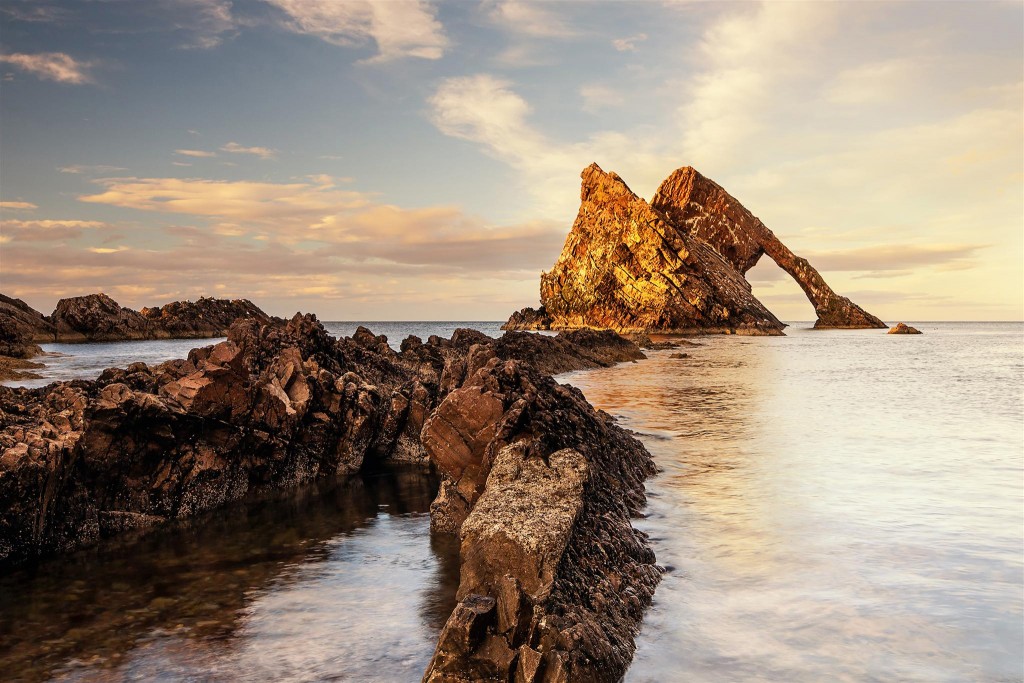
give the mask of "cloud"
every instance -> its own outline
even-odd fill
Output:
[[[64,53],[53,52],[35,54],[15,53],[4,54],[0,55],[0,63],[8,63],[44,80],[50,80],[62,83],[78,85],[92,83],[93,79],[89,71],[94,66],[93,62],[79,61]]]
[[[0,201],[0,209],[13,210],[33,210],[39,207],[35,204],[30,202],[16,201]]]
[[[185,48],[208,49],[216,47],[222,43],[225,35],[233,32],[236,28],[236,23],[232,15],[232,0],[172,0],[168,3],[164,0],[173,14],[171,20],[175,28],[185,31],[190,37],[181,47]]]
[[[26,2],[18,2],[14,0],[9,0],[4,7],[0,7],[0,13],[6,15],[10,20],[37,23],[51,23],[65,20],[69,17],[69,13],[66,9],[41,3],[37,0],[30,0]]]
[[[578,32],[570,26],[560,17],[549,9],[551,5],[544,5],[540,3],[521,0],[502,0],[493,4],[488,14],[492,22],[508,31],[538,38],[565,38],[577,36]]]
[[[218,156],[215,152],[202,150],[180,149],[176,149],[175,153],[180,155],[198,158],[209,158]]]
[[[2,220],[0,224],[0,233],[3,237],[4,242],[44,242],[72,239],[82,236],[84,231],[109,227],[106,223],[96,221],[74,220]]]
[[[372,41],[377,46],[377,54],[365,62],[383,62],[409,57],[432,60],[440,59],[449,45],[443,26],[437,19],[435,8],[423,0],[349,0],[343,3],[332,0],[266,0],[283,11],[289,16],[285,25],[294,32],[313,35],[329,43],[345,47],[360,47]]]
[[[633,52],[637,50],[638,43],[646,41],[648,37],[646,33],[640,33],[624,38],[614,39],[612,42],[613,47],[620,52]]]
[[[119,178],[99,181],[106,188],[101,193],[79,197],[81,201],[142,210],[255,221],[278,221],[283,218],[302,219],[322,216],[333,211],[362,207],[369,203],[369,195],[359,192],[339,190],[329,181],[298,183],[282,183],[169,178]]]
[[[58,167],[58,171],[62,173],[75,174],[91,174],[96,173],[100,174],[109,173],[127,170],[126,168],[122,167],[107,165],[70,165],[68,166]]]
[[[488,74],[446,79],[429,100],[431,121],[444,134],[480,144],[488,155],[501,160],[522,172],[525,189],[535,198],[534,215],[565,219],[574,213],[578,199],[579,171],[594,161],[607,170],[615,170],[640,187],[655,187],[671,169],[678,165],[678,156],[672,154],[659,136],[637,135],[632,132],[598,132],[579,142],[561,142],[544,135],[527,120],[533,109],[514,89],[510,81]]]
[[[904,271],[915,266],[930,266],[973,265],[967,262],[978,256],[977,252],[992,246],[981,244],[928,244],[924,245],[904,244],[886,244],[839,251],[809,252],[805,257],[820,271]]]
[[[277,150],[264,147],[245,147],[234,142],[230,142],[220,148],[221,151],[236,154],[248,154],[258,156],[263,159],[271,159],[276,156]]]

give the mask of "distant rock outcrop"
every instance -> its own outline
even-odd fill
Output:
[[[909,326],[900,321],[897,325],[888,330],[888,334],[922,334],[922,332],[916,328]]]
[[[541,307],[513,313],[504,329],[547,329],[606,328],[621,332],[721,332],[739,334],[780,334],[785,326],[755,298],[744,275],[766,253],[798,282],[817,311],[816,328],[846,328],[885,327],[884,323],[832,289],[806,260],[796,256],[763,224],[726,191],[691,168],[679,169],[663,182],[650,204],[635,195],[615,173],[605,173],[594,163],[582,171],[581,208],[552,271],[541,274]]]
[[[230,300],[202,297],[195,302],[183,301],[171,303],[159,308],[143,308],[141,312],[123,307],[105,293],[61,299],[50,316],[45,316],[22,301],[0,294],[0,356],[27,358],[40,353],[38,343],[57,342],[65,343],[183,338],[225,337],[232,323],[239,319],[250,319],[262,323],[270,322],[272,318],[248,300]]]

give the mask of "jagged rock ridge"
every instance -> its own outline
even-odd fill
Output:
[[[0,388],[0,567],[82,547],[102,538],[187,517],[241,497],[357,471],[369,463],[399,462],[438,469],[446,479],[430,511],[434,530],[461,534],[462,573],[456,608],[440,636],[427,681],[524,680],[560,683],[620,680],[633,655],[635,634],[661,575],[646,537],[629,522],[644,506],[643,480],[656,468],[640,441],[588,404],[580,391],[533,367],[558,372],[644,358],[636,346],[611,332],[578,331],[551,338],[512,331],[497,341],[471,330],[457,330],[451,340],[407,338],[396,353],[385,338],[361,327],[351,338],[332,339],[314,316],[296,315],[289,323],[236,320],[225,342],[193,350],[186,359],[107,370],[97,380],[56,383],[40,389]]]
[[[584,327],[607,328],[622,332],[722,332],[740,334],[781,334],[784,325],[754,297],[744,275],[766,253],[798,282],[816,310],[816,328],[886,327],[882,321],[833,291],[807,260],[795,256],[765,225],[723,189],[689,167],[677,170],[662,183],[650,204],[633,194],[615,173],[605,173],[595,163],[582,171],[581,207],[553,270],[540,276],[541,307],[513,313],[504,329],[572,329]]]

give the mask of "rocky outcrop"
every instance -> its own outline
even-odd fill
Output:
[[[57,342],[67,343],[175,338],[201,338],[224,337],[233,322],[240,319],[250,319],[262,323],[270,322],[271,318],[248,300],[227,300],[204,297],[194,302],[174,302],[159,308],[144,308],[139,312],[121,306],[107,295],[101,293],[61,299],[50,316],[45,316],[22,301],[0,294],[0,355],[15,358],[28,358],[41,353],[38,343]]]
[[[228,329],[237,319],[250,319],[262,323],[270,322],[270,317],[249,300],[244,299],[236,300],[218,299],[210,297],[201,297],[196,302],[184,301],[173,302],[158,308],[142,308],[140,314],[172,338],[204,338],[225,336]]]
[[[754,297],[744,275],[766,253],[798,282],[817,312],[816,328],[884,327],[884,323],[832,289],[806,260],[796,256],[764,225],[724,189],[688,167],[678,170],[662,183],[650,204],[635,195],[615,173],[605,173],[595,163],[582,171],[581,208],[552,271],[541,274],[541,306],[514,312],[503,329],[533,330],[548,329],[605,328],[623,332],[781,334],[784,325]]]
[[[287,324],[236,321],[222,343],[193,350],[187,358],[150,367],[143,363],[105,371],[98,380],[58,383],[36,390],[0,388],[0,567],[84,546],[102,538],[193,515],[241,497],[355,472],[371,463],[406,462],[436,468],[445,479],[431,510],[434,529],[461,533],[462,572],[457,607],[445,627],[426,678],[431,681],[512,680],[590,681],[617,680],[633,657],[633,638],[660,575],[645,536],[631,527],[630,520],[644,505],[643,479],[655,470],[649,455],[638,441],[588,404],[578,389],[561,385],[530,363],[560,371],[642,357],[636,346],[611,333],[584,331],[549,337],[513,333],[498,341],[471,330],[458,330],[450,340],[407,338],[396,354],[384,338],[361,327],[351,338],[333,340],[314,317],[297,315]]]
[[[632,192],[615,173],[606,173],[594,163],[582,172],[581,206],[576,220],[553,270],[541,275],[541,299],[552,329],[605,328],[621,332],[663,331],[685,333],[694,331],[751,334],[780,334],[784,326],[752,294],[750,286],[738,271],[710,246],[671,226],[661,214]]]
[[[888,330],[888,334],[922,334],[922,332],[916,328],[909,326],[900,321],[897,325]]]
[[[807,260],[797,256],[776,237],[774,233],[724,189],[691,167],[684,167],[673,172],[661,185],[652,199],[651,206],[660,211],[679,229],[709,244],[727,259],[743,275],[757,263],[762,255],[766,254],[798,283],[813,306],[818,317],[814,328],[885,328],[885,323],[844,297],[836,294]]]
[[[604,414],[594,411],[576,388],[560,385],[522,361],[500,359],[489,349],[476,345],[469,355],[476,369],[461,387],[447,396],[424,426],[422,442],[447,479],[431,511],[435,527],[452,525],[460,530],[462,567],[457,606],[444,628],[424,681],[618,681],[633,657],[635,633],[661,575],[644,535],[632,528],[630,520],[644,505],[643,481],[655,468],[643,446]]]
[[[36,344],[40,338],[46,340],[53,332],[53,325],[40,313],[21,300],[0,294],[0,355],[12,358],[29,358],[42,352]]]

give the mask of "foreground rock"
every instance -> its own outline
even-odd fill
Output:
[[[581,208],[552,271],[541,274],[541,306],[513,313],[504,329],[550,329],[605,328],[623,332],[781,334],[785,326],[755,298],[744,275],[765,253],[798,282],[817,312],[816,328],[886,327],[882,321],[833,291],[808,261],[796,256],[765,226],[725,190],[689,167],[678,170],[662,183],[650,204],[633,194],[618,176],[591,165],[582,172]]]
[[[435,527],[460,529],[462,567],[457,606],[444,629],[424,681],[618,681],[634,655],[634,636],[661,575],[645,536],[631,527],[630,520],[644,505],[643,481],[655,468],[643,446],[604,414],[593,411],[577,389],[560,385],[522,361],[501,359],[490,349],[474,345],[466,362],[477,369],[439,405],[423,427],[423,442],[431,458],[448,478],[431,511]]]
[[[921,331],[902,322],[888,330],[888,334],[922,334]]]
[[[434,530],[461,534],[462,571],[457,606],[442,633],[426,681],[522,680],[579,681],[618,680],[632,658],[635,634],[660,576],[646,538],[629,521],[644,505],[643,479],[655,470],[649,455],[638,441],[588,404],[578,389],[556,383],[549,374],[644,357],[635,345],[609,332],[580,331],[549,338],[513,332],[496,341],[472,330],[458,330],[450,340],[407,338],[397,353],[380,337],[361,327],[351,338],[333,340],[313,316],[297,316],[285,325],[237,320],[224,343],[192,350],[188,358],[150,367],[142,363],[105,371],[98,380],[60,383],[36,390],[0,388],[0,566],[10,566],[88,545],[102,538],[193,515],[242,497],[355,472],[371,463],[402,462],[438,469],[445,479],[430,512]]]

